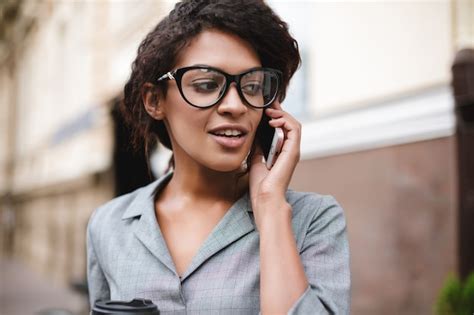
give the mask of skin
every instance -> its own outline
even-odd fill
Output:
[[[149,89],[144,89],[143,100],[148,113],[156,119],[164,121],[171,139],[175,162],[174,176],[158,197],[155,204],[156,216],[178,273],[184,272],[202,243],[231,206],[245,191],[249,190],[257,228],[260,234],[261,310],[263,314],[275,314],[286,313],[307,288],[308,284],[296,246],[291,226],[291,207],[285,199],[285,193],[299,158],[301,125],[276,102],[265,112],[272,118],[269,125],[284,129],[285,139],[281,153],[270,171],[265,168],[259,148],[252,160],[249,173],[237,181],[236,176],[251,147],[263,110],[250,107],[244,104],[238,95],[235,85],[231,86],[226,95],[219,103],[208,109],[193,108],[182,99],[175,81],[169,81],[166,97],[160,95],[156,105]],[[181,51],[174,68],[202,64],[219,68],[231,74],[236,74],[261,65],[258,55],[249,44],[237,36],[217,30],[206,30],[199,34]],[[244,145],[236,149],[226,149],[217,144],[207,131],[225,122],[244,126],[249,130]]]

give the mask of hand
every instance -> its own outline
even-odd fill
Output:
[[[273,127],[281,127],[285,135],[282,149],[270,171],[263,162],[263,155],[261,149],[257,147],[251,162],[249,174],[249,186],[252,205],[258,226],[259,209],[277,207],[286,203],[285,194],[296,166],[300,158],[301,124],[287,112],[283,111],[279,102],[275,101],[271,108],[265,109],[266,113],[270,118],[269,124]]]

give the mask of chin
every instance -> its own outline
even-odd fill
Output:
[[[215,162],[207,166],[208,168],[218,172],[241,172],[245,169],[242,166],[243,160],[240,160],[232,161],[229,159],[221,161],[213,161]]]

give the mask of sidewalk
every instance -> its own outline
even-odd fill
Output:
[[[81,296],[67,288],[58,286],[47,279],[39,275],[22,262],[0,257],[0,315],[39,315],[44,311],[50,309],[67,309],[75,315],[84,314],[84,307],[86,304]],[[59,311],[53,314],[70,314]]]

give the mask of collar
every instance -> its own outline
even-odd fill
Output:
[[[154,212],[154,198],[156,194],[160,192],[172,178],[173,173],[174,172],[170,171],[155,181],[146,186],[143,187],[138,190],[135,197],[131,202],[122,216],[122,220],[133,218],[141,215],[152,206]],[[233,206],[237,205],[245,209],[247,212],[251,213],[253,212],[250,201],[249,192],[247,191],[235,202]]]

